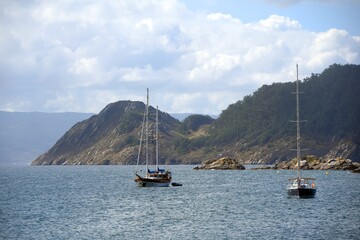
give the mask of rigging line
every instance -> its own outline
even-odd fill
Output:
[[[299,87],[298,70],[298,64],[296,64],[297,77],[296,84],[296,106],[297,124],[297,154],[298,172],[298,178],[301,178],[300,171],[300,157],[301,159],[300,153],[301,155],[300,150],[301,137],[300,132],[300,118],[299,101]]]
[[[136,172],[139,164],[141,152],[142,143],[143,139],[144,129],[145,117],[146,109],[146,105],[145,108],[143,118],[141,130],[140,137],[140,139],[138,153],[137,161],[137,165]]]
[[[158,106],[156,106],[156,134],[155,138],[156,144],[156,170],[158,169],[159,159],[159,135],[158,120],[159,122],[158,115]]]
[[[148,176],[148,165],[149,155],[148,151],[149,133],[148,121],[149,119],[149,90],[147,87],[147,96],[146,113],[145,121],[146,135],[146,176]]]

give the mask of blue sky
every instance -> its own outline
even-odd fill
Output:
[[[360,0],[315,0],[311,1],[293,0],[255,0],[251,1],[237,0],[143,0],[86,1],[81,0],[51,1],[4,1],[0,3],[0,110],[8,111],[79,112],[99,112],[109,103],[121,100],[136,100],[145,101],[146,88],[150,88],[150,101],[152,105],[158,105],[161,110],[173,113],[187,112],[209,114],[219,114],[229,105],[252,93],[263,84],[295,80],[295,63],[299,64],[301,78],[320,72],[333,63],[360,64],[360,13]]]
[[[289,17],[300,22],[304,28],[315,32],[326,31],[331,28],[344,29],[352,35],[360,36],[360,28],[356,23],[360,23],[360,1],[356,0],[298,0],[254,0],[250,1],[244,0],[227,0],[223,1],[219,0],[199,0],[195,1],[189,0],[184,0],[189,9],[200,12],[205,11],[209,13],[214,12],[221,12],[229,14],[246,22],[255,22],[264,19],[273,14]]]

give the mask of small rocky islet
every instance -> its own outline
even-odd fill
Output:
[[[228,157],[223,157],[219,159],[213,159],[203,162],[201,166],[197,166],[192,169],[196,170],[245,170],[245,167],[241,164],[236,159]]]
[[[300,166],[302,170],[342,170],[351,171],[354,173],[360,173],[360,163],[349,160],[351,159],[337,158],[325,160],[317,158],[312,155],[310,155],[303,158],[300,162]],[[229,157],[223,157],[219,159],[214,159],[208,160],[202,163],[202,165],[192,168],[195,170],[245,170],[245,167],[237,160],[233,158]],[[273,166],[261,166],[253,168],[250,168],[250,170],[293,170],[298,168],[297,160],[294,159],[289,161],[284,161],[277,163]]]

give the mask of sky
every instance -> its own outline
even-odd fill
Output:
[[[264,84],[294,81],[296,77],[296,64],[299,64],[299,74],[300,80],[314,73],[320,73],[331,64],[360,64],[360,0],[354,0],[185,0],[110,0],[106,1],[82,0],[43,1],[39,0],[1,0],[0,8],[0,111],[83,112],[98,113],[109,103],[121,100],[146,101],[146,88],[150,88],[150,104],[170,113],[193,113],[218,115],[231,104],[251,94]]]

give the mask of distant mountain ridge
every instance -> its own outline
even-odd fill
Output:
[[[29,165],[32,160],[48,149],[74,124],[90,117],[92,113],[48,113],[38,112],[10,112],[0,111],[0,165]]]
[[[14,112],[0,111],[0,165],[28,165],[37,157],[51,148],[59,139],[63,135],[75,124],[88,118],[96,114],[92,113],[60,112],[62,113],[33,112]],[[179,114],[173,113],[172,116],[180,121],[193,114]]]
[[[216,120],[203,116],[188,116],[181,122],[164,112],[160,112],[160,132],[161,160],[169,164],[186,163],[199,163],[206,160],[222,156],[234,157],[244,163],[272,163],[293,158],[296,154],[289,150],[295,146],[295,126],[288,120],[295,119],[295,97],[291,93],[295,88],[294,81],[263,86],[251,95],[247,96],[242,100],[230,105]],[[359,141],[360,131],[358,124],[360,120],[360,65],[342,65],[334,64],[319,74],[314,74],[310,77],[303,80],[300,85],[300,90],[306,92],[301,97],[301,116],[309,121],[302,125],[303,146],[310,149],[307,154],[313,154],[323,158],[333,158],[337,157],[350,158],[354,161],[359,161],[360,155]],[[141,122],[144,109],[144,103],[127,101],[121,101],[110,104],[98,114],[72,127],[50,150],[39,157],[31,164],[35,165],[64,164],[135,164]]]

